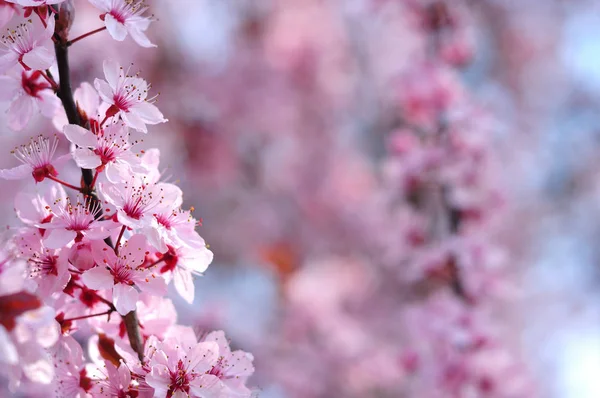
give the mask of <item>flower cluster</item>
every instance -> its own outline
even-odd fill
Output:
[[[165,296],[170,282],[185,301],[194,302],[194,276],[204,273],[214,256],[196,230],[199,223],[190,210],[182,209],[183,193],[177,185],[163,181],[158,162],[159,149],[141,150],[135,135],[148,133],[147,126],[167,122],[155,104],[156,97],[148,96],[152,86],[111,59],[103,63],[104,78],[83,84],[71,94],[66,49],[83,38],[106,29],[115,40],[122,41],[129,34],[139,46],[154,47],[144,33],[152,21],[142,0],[90,0],[100,11],[105,27],[71,40],[64,39],[70,27],[73,3],[65,0],[0,2],[5,32],[0,39],[0,100],[11,103],[8,108],[8,127],[14,131],[23,130],[37,113],[51,119],[60,133],[42,134],[14,149],[15,167],[0,170],[0,178],[7,180],[29,180],[28,188],[15,196],[15,212],[22,225],[9,228],[10,235],[0,243],[0,363],[13,391],[39,383],[53,385],[57,397],[250,397],[253,393],[245,384],[254,370],[250,353],[232,351],[222,331],[196,336],[193,330],[177,325],[173,304]],[[66,167],[81,167],[81,182],[71,184],[64,179]],[[60,154],[60,141],[70,141],[70,153]],[[89,357],[85,357],[80,343],[87,337]],[[61,82],[57,82],[49,71],[57,65]]]

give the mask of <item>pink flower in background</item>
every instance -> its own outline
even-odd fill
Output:
[[[150,372],[146,376],[146,382],[155,389],[154,397],[185,397],[190,395],[204,398],[220,396],[220,381],[218,377],[208,373],[217,364],[219,357],[219,346],[213,342],[202,342],[198,343],[194,340],[186,339],[182,336],[178,338],[170,338],[156,344],[156,351],[149,361]]]
[[[110,234],[112,229],[119,226],[110,220],[97,220],[97,217],[101,210],[101,205],[90,201],[78,196],[75,202],[71,201],[68,197],[65,202],[59,202],[52,206],[53,216],[52,221],[44,226],[48,232],[44,238],[44,243],[47,247],[57,249],[66,246],[74,240],[80,243],[85,237],[89,240],[99,240],[107,238]]]
[[[160,273],[172,273],[175,287],[180,296],[191,304],[194,299],[194,286],[193,275],[201,275],[208,267],[213,259],[213,253],[205,247],[199,248],[192,248],[185,246],[175,248],[171,246],[167,246],[167,251],[163,253],[159,253],[158,256],[163,263],[160,264]]]
[[[17,131],[23,129],[34,115],[41,111],[42,115],[49,118],[53,117],[55,113],[59,108],[61,103],[59,99],[54,93],[51,87],[41,75],[40,71],[27,72],[22,70],[20,77],[13,77],[8,75],[0,76],[0,101],[12,101],[8,113],[8,124],[10,128]]]
[[[104,61],[103,66],[106,81],[95,78],[94,85],[103,100],[110,106],[106,113],[106,118],[116,116],[120,116],[127,125],[132,128],[147,133],[146,124],[153,124],[163,123],[167,121],[157,107],[152,103],[153,99],[147,99],[148,93],[150,87],[145,80],[136,76],[132,76],[128,75],[119,64],[113,61]]]
[[[38,18],[28,19],[21,19],[19,23],[7,29],[7,32],[0,37],[0,72],[5,72],[16,65],[21,64],[25,70],[44,70],[49,68],[54,64],[55,58],[53,43],[51,38],[54,33],[55,21],[53,17],[48,17],[45,27]]]
[[[140,158],[131,150],[139,142],[135,141],[132,145],[129,141],[129,132],[126,126],[119,123],[114,123],[95,133],[76,125],[68,125],[64,127],[64,133],[68,140],[78,146],[72,150],[73,158],[79,167],[104,171],[108,180],[113,183],[117,183],[126,179],[134,172],[141,173],[145,171],[141,164]]]
[[[107,30],[113,38],[118,41],[123,41],[129,33],[136,43],[143,47],[157,47],[148,38],[144,32],[148,29],[152,18],[141,16],[148,8],[143,0],[89,0],[92,5],[104,12],[101,16],[105,23]]]
[[[22,145],[14,149],[11,153],[23,164],[19,166],[9,169],[0,169],[0,178],[10,180],[24,179],[31,174],[36,182],[40,182],[47,178],[52,179],[59,175],[54,165],[60,164],[67,160],[70,156],[62,156],[55,160],[53,159],[58,143],[57,137],[53,137],[52,139],[41,136],[31,140],[28,144]]]
[[[113,297],[113,302],[117,310],[121,315],[125,315],[131,311],[135,310],[139,294],[136,288],[149,293],[161,295],[165,293],[166,286],[163,279],[155,275],[149,270],[141,267],[147,253],[147,245],[145,236],[139,234],[131,236],[120,249],[118,255],[107,245],[102,241],[95,241],[92,247],[94,258],[98,266],[85,272],[82,277],[87,286],[95,290],[106,289],[112,289]]]

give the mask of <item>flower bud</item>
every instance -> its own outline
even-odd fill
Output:
[[[56,18],[55,32],[60,38],[62,42],[68,42],[68,35],[74,20],[75,14],[74,0],[68,0],[64,2],[56,5],[53,7],[58,8],[58,12]]]

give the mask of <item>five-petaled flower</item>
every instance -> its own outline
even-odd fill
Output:
[[[54,165],[60,164],[69,158],[71,155],[64,155],[55,160],[53,159],[58,143],[57,137],[49,138],[39,136],[31,141],[27,144],[15,148],[11,153],[24,164],[10,169],[0,169],[0,178],[11,180],[24,179],[31,174],[36,182],[40,182],[47,178],[53,179],[59,174]]]
[[[21,20],[11,28],[7,28],[5,33],[0,38],[0,72],[5,72],[15,66],[21,64],[25,70],[44,70],[50,68],[53,64],[55,59],[53,43],[51,38],[54,33],[55,21],[52,15],[47,19],[45,27],[37,18]]]
[[[105,24],[108,31],[113,38],[118,41],[123,41],[129,33],[137,44],[143,47],[156,47],[148,38],[144,32],[147,30],[152,19],[143,15],[148,8],[145,4],[145,0],[89,0],[94,6],[104,12],[101,17]]]

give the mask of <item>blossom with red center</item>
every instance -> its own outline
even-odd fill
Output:
[[[99,191],[101,195],[109,205],[115,206],[117,211],[116,215],[119,222],[130,228],[140,228],[149,225],[152,221],[152,216],[155,208],[162,204],[175,204],[175,200],[181,195],[181,190],[177,186],[167,183],[147,183],[144,177],[134,176],[127,182],[119,184],[99,184]]]
[[[81,277],[89,288],[97,290],[104,289],[112,289],[113,297],[113,302],[117,310],[121,315],[125,315],[131,311],[135,310],[139,295],[137,288],[148,293],[161,295],[166,292],[166,286],[163,279],[155,275],[148,269],[140,267],[144,261],[147,251],[147,244],[145,236],[137,234],[131,237],[120,249],[118,255],[107,245],[102,241],[93,241],[92,250],[97,266],[85,272]]]
[[[76,125],[66,125],[63,131],[67,139],[78,146],[72,150],[73,158],[79,167],[104,171],[109,182],[116,183],[124,180],[133,173],[143,173],[145,170],[141,164],[140,159],[132,150],[138,142],[129,143],[129,132],[126,126],[119,123],[114,123],[95,133]]]
[[[118,41],[123,41],[129,33],[137,44],[143,47],[156,47],[147,37],[144,32],[146,31],[152,21],[151,17],[143,16],[148,7],[145,3],[145,0],[89,0],[94,6],[104,12],[101,17],[105,24],[108,31],[113,38]]]
[[[16,76],[5,75],[0,77],[0,101],[12,101],[7,113],[8,117],[8,124],[10,128],[17,131],[21,130],[26,126],[33,116],[40,112],[46,117],[51,118],[60,107],[60,101],[52,90],[50,85],[43,78],[40,71],[27,72],[23,70],[20,75]]]
[[[106,118],[120,116],[125,123],[132,128],[147,133],[146,124],[154,124],[163,123],[167,121],[159,110],[153,103],[153,98],[148,99],[148,93],[150,86],[145,80],[137,76],[131,76],[127,74],[119,64],[113,61],[104,61],[103,67],[106,80],[95,79],[94,85],[103,101],[110,105],[106,113]]]
[[[100,377],[98,377],[92,390],[93,397],[121,398],[138,397],[138,392],[136,387],[132,385],[132,380],[131,373],[127,366],[122,362],[118,368],[108,360],[104,362],[106,372],[100,371]]]
[[[154,397],[207,397],[220,396],[220,384],[218,376],[207,374],[217,362],[219,354],[217,344],[213,342],[206,342],[184,341],[180,338],[169,338],[164,341],[156,343],[156,350],[149,362],[150,371],[146,376],[146,382],[154,389]]]
[[[192,248],[185,246],[176,248],[172,246],[167,246],[168,250],[164,253],[158,253],[157,255],[163,262],[159,272],[172,274],[175,288],[182,298],[183,298],[189,303],[193,302],[195,293],[193,275],[201,275],[206,270],[213,259],[213,253],[204,246],[203,248]]]
[[[16,24],[12,28],[8,28],[4,34],[0,37],[0,72],[5,72],[20,63],[25,70],[44,70],[50,68],[54,63],[55,59],[53,43],[51,38],[54,33],[55,23],[54,17],[50,16],[46,22],[46,27],[38,18],[30,19],[22,19]]]
[[[50,139],[39,135],[37,138],[31,140],[29,143],[16,148],[11,152],[19,161],[24,164],[10,169],[0,169],[0,178],[10,180],[24,179],[31,174],[36,182],[40,182],[47,178],[52,178],[58,175],[55,165],[63,162],[71,156],[62,156],[54,161],[53,159],[58,143],[57,137]]]
[[[254,372],[253,360],[253,356],[249,353],[239,350],[231,352],[228,342],[223,331],[217,331],[209,333],[203,340],[206,342],[214,342],[218,344],[219,348],[219,357],[216,364],[212,367],[208,374],[214,375],[218,377],[222,386],[222,394],[225,396],[246,397],[250,397],[253,392],[244,385],[248,379]]]
[[[99,220],[97,219],[102,209],[99,203],[86,200],[79,195],[74,202],[69,197],[63,202],[57,202],[51,207],[53,216],[52,221],[44,226],[50,232],[44,239],[44,243],[47,247],[56,249],[68,246],[72,241],[81,242],[85,236],[90,240],[95,240],[104,239],[110,236],[111,230],[119,226],[110,220]]]
[[[52,185],[42,185],[42,192],[34,194],[23,192],[18,193],[15,198],[14,207],[16,213],[19,219],[28,226],[38,228],[41,236],[44,236],[47,224],[51,221],[54,215],[51,210],[51,206],[59,202],[66,200],[66,193],[60,185],[54,184]]]

